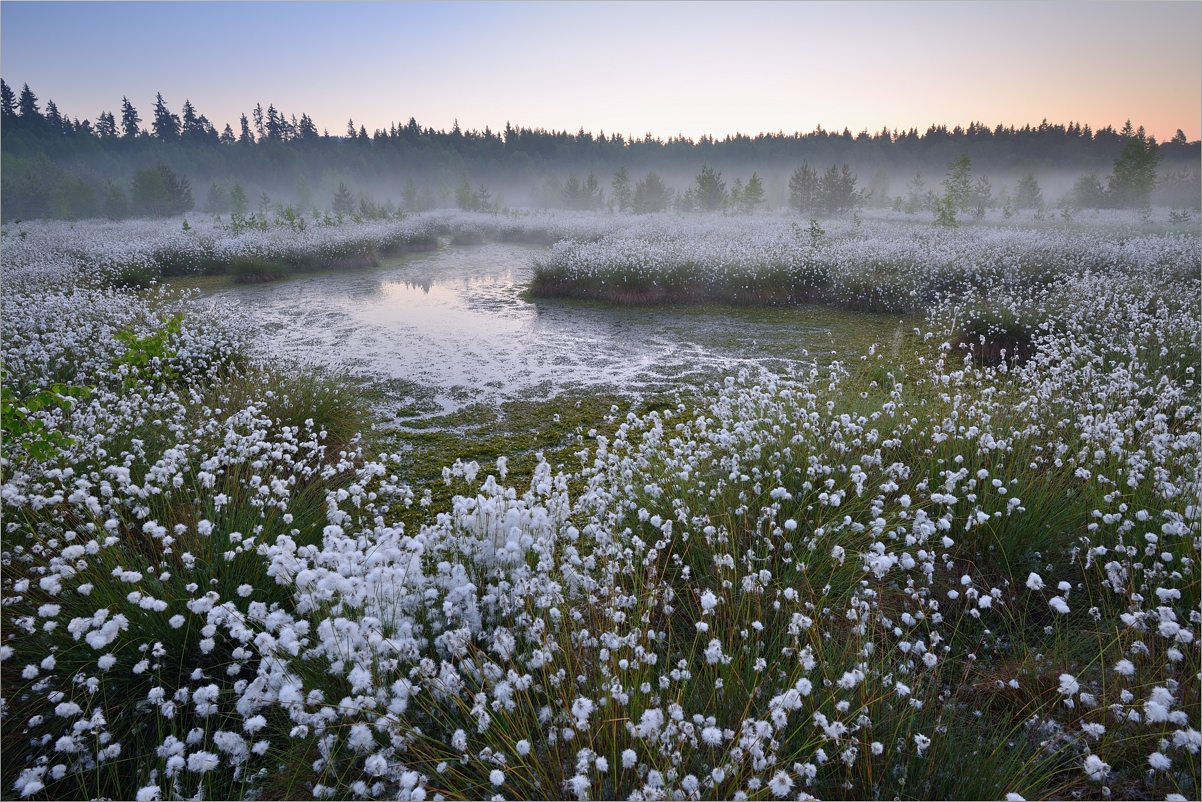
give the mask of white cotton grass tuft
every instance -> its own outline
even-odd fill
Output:
[[[1090,780],[1100,783],[1104,781],[1109,773],[1111,767],[1096,755],[1090,755],[1085,758],[1083,766],[1083,771]]]

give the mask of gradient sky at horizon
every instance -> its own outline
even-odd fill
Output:
[[[501,129],[504,124],[664,137],[773,131],[925,129],[932,124],[1076,122],[1119,127],[1128,119],[1164,140],[1181,128],[1192,141],[1202,133],[1202,2],[629,3],[21,2],[6,0],[0,4],[0,73],[17,92],[27,82],[43,103],[53,99],[64,114],[94,120],[103,109],[117,112],[126,94],[148,125],[156,91],[177,114],[186,97],[220,129],[260,103],[297,115],[304,111],[334,136],[345,132],[348,117],[372,130],[415,117],[423,126]]]

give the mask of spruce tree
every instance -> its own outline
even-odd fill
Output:
[[[122,106],[122,127],[124,138],[135,138],[139,133],[139,125],[141,119],[133,105],[123,95]]]
[[[202,118],[199,118],[193,105],[186,98],[182,111],[182,128],[181,133],[185,139],[198,139],[204,136],[206,126],[201,121]]]
[[[1109,181],[1109,192],[1117,205],[1140,208],[1149,206],[1151,192],[1155,185],[1157,168],[1160,161],[1159,145],[1154,137],[1146,137],[1141,126],[1140,132],[1127,140],[1118,158],[1114,160],[1113,173]]]
[[[24,84],[17,103],[18,109],[22,122],[26,125],[35,125],[43,122],[43,118],[37,103],[38,100],[27,84]]]
[[[97,134],[102,138],[109,138],[117,136],[117,126],[114,114],[106,111],[100,114],[96,128]]]
[[[154,109],[154,118],[152,124],[152,129],[155,136],[165,142],[175,142],[179,137],[181,124],[178,116],[170,112],[161,94],[156,92],[156,101]]]
[[[230,208],[232,213],[239,216],[244,216],[249,208],[249,202],[244,190],[240,183],[235,183],[230,193]]]
[[[1014,204],[1019,210],[1037,208],[1042,202],[1041,190],[1033,173],[1027,173],[1016,183]]]
[[[819,179],[815,171],[808,166],[808,161],[803,160],[803,164],[795,170],[789,181],[790,198],[789,203],[790,207],[799,212],[803,213],[815,209],[818,204],[819,191]]]
[[[46,103],[45,120],[47,125],[50,130],[56,134],[63,133],[64,121],[54,101],[51,100]]]
[[[336,213],[345,214],[349,213],[353,207],[353,194],[345,186],[343,182],[340,182],[337,190],[334,195],[332,207]]]
[[[954,209],[962,212],[968,210],[972,198],[971,159],[966,151],[953,159],[948,165],[948,172],[942,183],[945,190],[945,197]]]
[[[856,191],[857,177],[851,173],[849,166],[845,162],[840,170],[835,164],[825,173],[820,181],[819,190],[820,204],[828,214],[837,214],[853,211],[864,202],[864,195]]]
[[[8,123],[16,118],[16,98],[14,93],[7,83],[0,79],[0,118],[4,123]]]
[[[656,173],[650,171],[646,178],[636,184],[632,205],[636,213],[648,213],[665,211],[670,205],[674,194],[673,190],[668,188]]]
[[[695,197],[700,209],[708,211],[714,211],[724,208],[726,201],[725,182],[721,180],[721,173],[706,163],[695,179]]]
[[[757,172],[753,172],[752,176],[748,181],[742,192],[741,206],[743,210],[750,213],[754,211],[758,205],[764,201],[764,190],[762,180],[758,178]]]
[[[617,202],[619,211],[626,211],[631,208],[632,198],[629,175],[625,166],[623,166],[615,173],[611,183],[614,198]]]
[[[244,113],[240,118],[240,134],[238,139],[238,143],[244,145],[249,145],[254,144],[255,140],[250,128],[250,124],[248,119]]]

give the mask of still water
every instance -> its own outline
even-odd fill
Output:
[[[831,359],[832,351],[857,356],[872,342],[889,342],[901,328],[898,318],[853,313],[822,307],[747,309],[717,306],[636,308],[529,299],[522,294],[530,278],[535,248],[491,243],[472,247],[452,247],[387,261],[377,268],[308,274],[268,284],[230,287],[206,294],[262,326],[260,344],[268,353],[346,368],[384,380],[398,379],[431,389],[444,412],[472,402],[515,397],[549,397],[565,390],[598,386],[619,387],[633,394],[712,379],[744,369],[785,373]]]

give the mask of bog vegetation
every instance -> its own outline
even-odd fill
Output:
[[[769,213],[724,217],[559,213],[246,211],[218,219],[8,223],[3,227],[2,684],[3,794],[23,798],[752,798],[1197,798],[1199,790],[1199,455],[1200,253],[1197,227],[1157,211],[1057,215],[992,208],[974,221],[971,184],[952,166],[937,210],[861,210],[853,219]],[[504,455],[484,465],[443,454],[445,494],[416,492],[353,382],[257,351],[254,323],[162,289],[161,276],[226,270],[247,281],[295,270],[361,265],[390,252],[491,239],[543,243],[534,287],[635,302],[705,296],[750,303],[803,301],[913,312],[923,321],[912,333],[788,376],[743,373],[646,411],[619,399],[556,446],[575,460],[559,473],[544,459],[518,477]],[[689,202],[714,206],[723,180],[713,169]],[[816,179],[819,188],[845,182],[841,168]],[[754,211],[751,181],[740,186],[740,201]],[[658,190],[642,180],[642,204]]]

